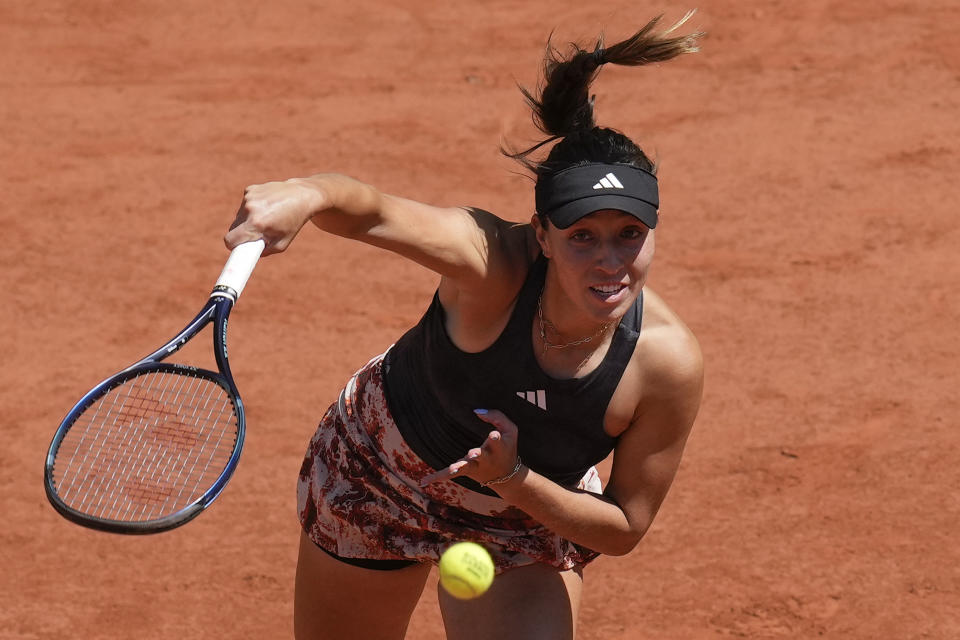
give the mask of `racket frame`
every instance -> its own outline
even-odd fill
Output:
[[[226,340],[229,315],[244,286],[263,248],[263,241],[258,241],[236,248],[203,309],[174,337],[154,352],[99,383],[80,399],[61,422],[53,437],[45,459],[44,486],[47,498],[56,511],[70,521],[90,528],[114,533],[133,534],[149,534],[170,530],[192,520],[220,495],[237,466],[245,438],[246,424],[244,407],[230,370]],[[173,373],[206,379],[226,390],[234,406],[237,423],[237,433],[232,452],[219,476],[204,493],[188,505],[169,515],[147,521],[130,521],[101,518],[84,513],[67,505],[55,489],[54,474],[57,453],[67,433],[80,416],[91,404],[117,386],[133,378],[152,371]],[[183,364],[162,362],[175,353],[210,323],[213,324],[213,346],[218,372]]]

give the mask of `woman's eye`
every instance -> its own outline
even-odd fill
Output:
[[[582,231],[577,231],[571,235],[571,239],[577,242],[585,242],[590,240],[591,236],[588,232]]]
[[[622,231],[621,236],[627,239],[638,239],[643,237],[643,231],[638,228],[629,228]]]

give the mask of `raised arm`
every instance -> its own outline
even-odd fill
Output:
[[[308,221],[327,232],[387,249],[431,269],[460,288],[477,289],[490,284],[513,256],[523,254],[524,234],[515,230],[515,226],[487,212],[466,208],[441,208],[386,194],[369,185],[340,174],[321,174],[306,178],[299,178],[247,187],[235,221],[224,240],[228,247],[262,237],[266,242],[265,255],[283,251]]]

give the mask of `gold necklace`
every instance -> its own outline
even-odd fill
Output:
[[[559,335],[560,333],[556,326],[548,320],[544,318],[542,307],[542,291],[538,299],[538,309],[539,331],[543,346],[542,354],[546,354],[548,348],[563,349],[587,343],[606,333],[613,322],[604,323],[596,333],[592,335],[565,343],[560,344],[552,343],[547,339],[546,332],[546,327],[549,326],[552,331]],[[587,360],[585,359],[580,366]]]

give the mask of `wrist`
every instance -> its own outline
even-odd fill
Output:
[[[296,179],[306,190],[310,220],[322,230],[351,239],[362,239],[372,226],[376,226],[383,208],[383,195],[374,187],[342,174],[316,174],[308,178]]]
[[[481,482],[480,484],[485,487],[494,486],[500,486],[509,483],[522,475],[525,468],[518,453],[514,467],[506,474],[497,478]]]
[[[295,189],[289,193],[293,196],[290,201],[292,205],[292,209],[298,212],[304,224],[309,221],[318,213],[331,207],[330,191],[321,181],[317,181],[315,176],[303,178],[291,178],[283,181]]]

